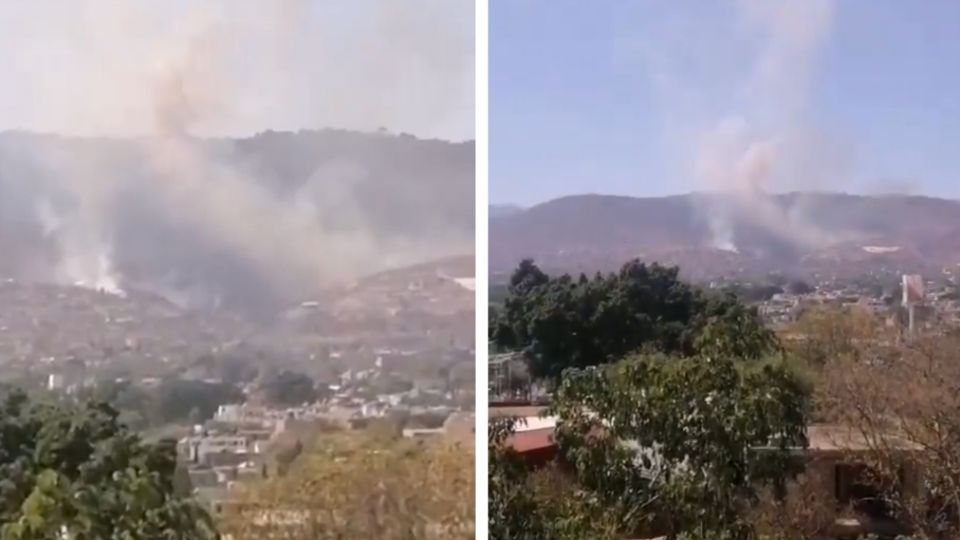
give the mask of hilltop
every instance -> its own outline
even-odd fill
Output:
[[[301,300],[327,288],[391,268],[473,251],[474,205],[474,143],[418,139],[412,135],[323,130],[290,132],[267,131],[250,137],[229,139],[79,138],[21,132],[0,133],[0,272],[0,276],[44,282],[102,281],[105,271],[118,287],[145,289],[195,305],[232,305],[257,310]]]
[[[532,257],[545,268],[566,271],[612,270],[630,258],[680,265],[689,280],[756,276],[770,272],[831,277],[882,271],[937,272],[960,263],[960,202],[930,197],[898,195],[872,196],[817,192],[800,192],[775,195],[753,195],[745,201],[731,195],[698,193],[652,198],[594,195],[567,196],[505,215],[490,213],[490,270],[493,275],[509,272],[521,258]],[[720,242],[717,236],[718,229],[725,234]]]

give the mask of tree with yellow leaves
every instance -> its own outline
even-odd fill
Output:
[[[222,519],[221,530],[235,540],[259,539],[307,540],[369,538],[388,540],[466,539],[474,537],[474,451],[472,446],[442,438],[420,441],[401,438],[394,434],[369,430],[322,434],[293,464],[285,476],[243,485],[238,488]]]

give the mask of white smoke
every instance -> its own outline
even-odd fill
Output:
[[[730,112],[701,134],[697,149],[695,173],[703,189],[724,195],[709,200],[704,209],[711,232],[713,247],[736,251],[733,221],[747,222],[794,245],[810,247],[826,242],[829,235],[798,213],[779,206],[769,195],[786,190],[807,189],[837,180],[838,169],[835,157],[824,151],[815,129],[808,121],[810,93],[818,57],[832,26],[834,7],[833,0],[786,0],[779,2],[742,0],[737,3],[745,31],[761,40],[762,45],[738,91],[742,106]]]
[[[89,235],[87,230],[80,224],[65,223],[49,201],[41,198],[37,206],[36,212],[42,224],[44,237],[54,240],[59,251],[57,266],[54,270],[55,278],[61,282],[81,287],[90,288],[117,295],[123,295],[119,277],[115,271],[112,259],[111,246]]]
[[[291,197],[267,188],[250,166],[216,158],[204,136],[247,135],[267,129],[338,127],[373,131],[380,127],[451,139],[473,136],[473,46],[472,1],[422,0],[402,6],[388,0],[339,7],[298,0],[257,3],[216,1],[207,3],[118,3],[107,0],[84,0],[73,3],[42,1],[0,6],[0,64],[17,67],[18,84],[0,90],[0,116],[18,127],[69,134],[137,136],[132,143],[147,165],[143,175],[157,180],[136,185],[196,235],[222,245],[290,289],[339,283],[391,263],[405,263],[469,250],[462,237],[438,235],[437,245],[381,238],[364,222],[348,185],[365,171],[355,165],[321,170]],[[68,202],[56,205],[44,199],[34,212],[61,257],[55,271],[59,280],[119,293],[122,285],[114,261],[112,206],[136,180],[119,175],[109,158],[83,157],[82,152],[60,160],[48,153],[27,157],[60,180],[47,187]],[[386,260],[386,253],[404,253],[399,259]]]

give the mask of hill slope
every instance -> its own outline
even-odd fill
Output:
[[[516,213],[490,218],[490,265],[492,274],[508,272],[524,257],[532,257],[549,269],[572,271],[608,270],[633,257],[680,265],[690,279],[759,275],[771,271],[805,275],[855,275],[880,268],[892,271],[936,271],[960,263],[960,202],[926,197],[904,196],[865,196],[831,193],[798,193],[748,196],[697,193],[659,198],[640,198],[594,195],[578,195],[553,200]]]
[[[195,139],[187,137],[111,139],[72,138],[16,132],[0,133],[0,253],[0,276],[107,288],[138,287],[197,304],[231,304],[257,307],[281,305],[378,271],[473,251],[474,189],[474,143],[451,143],[408,136],[327,131],[267,132],[243,139]]]

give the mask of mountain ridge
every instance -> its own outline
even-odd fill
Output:
[[[637,197],[593,194],[562,196],[508,216],[490,217],[490,270],[493,275],[508,272],[523,258],[533,258],[546,267],[562,271],[612,270],[630,257],[679,265],[689,276],[698,279],[757,275],[772,271],[824,276],[854,274],[871,270],[871,265],[895,271],[932,272],[943,266],[960,264],[960,201],[921,195],[865,195],[823,191],[774,194],[704,193],[700,192],[660,197]],[[719,236],[730,236],[722,243]]]
[[[475,146],[473,141],[453,142],[382,132],[372,133],[330,129],[325,130],[269,131],[241,138],[157,137],[80,137],[17,131],[0,132],[0,250],[7,255],[0,260],[0,276],[65,284],[114,282],[193,298],[199,304],[222,303],[257,307],[286,305],[340,283],[384,270],[473,251]]]

